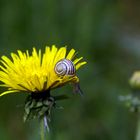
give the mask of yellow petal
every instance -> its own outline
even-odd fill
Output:
[[[7,94],[16,92],[20,92],[17,90],[8,90],[10,91],[6,91],[0,94],[0,97]]]
[[[60,60],[64,58],[65,58],[66,52],[66,47],[61,47],[56,54],[54,62],[54,65]]]
[[[73,49],[71,49],[66,58],[70,60],[72,60],[74,56],[75,52],[75,50]]]
[[[82,61],[83,57],[81,57],[76,59],[72,62],[75,64],[77,64],[81,59]]]
[[[77,70],[82,66],[86,64],[88,62],[80,62],[82,63],[78,63],[76,66],[76,70]]]

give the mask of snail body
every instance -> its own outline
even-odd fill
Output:
[[[75,71],[75,67],[72,61],[67,59],[61,59],[61,60],[57,62],[54,69],[57,75],[59,76],[63,76],[67,75],[71,76],[75,75],[76,69]]]

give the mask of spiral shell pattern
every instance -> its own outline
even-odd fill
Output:
[[[67,59],[63,59],[59,61],[58,61],[55,66],[55,71],[57,75],[61,76],[68,75],[72,76],[75,75],[76,69],[75,71],[75,67],[72,61]]]

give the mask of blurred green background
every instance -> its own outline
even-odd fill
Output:
[[[69,50],[74,47],[79,52],[77,56],[83,56],[88,63],[88,64],[79,70],[77,74],[80,78],[81,86],[85,94],[83,99],[77,95],[73,95],[71,99],[58,102],[57,105],[64,106],[63,110],[54,109],[52,113],[52,119],[50,125],[51,132],[48,136],[47,140],[69,140],[73,139],[80,140],[134,140],[136,131],[137,119],[137,115],[128,111],[128,110],[119,100],[119,96],[131,93],[131,90],[128,83],[128,80],[134,71],[140,69],[140,7],[140,2],[133,0],[83,0],[30,0],[14,0],[10,1],[6,0],[0,0],[0,55],[9,55],[19,49],[23,51],[27,49],[31,51],[33,46],[43,49],[46,45],[50,45],[54,44],[61,47],[67,45]],[[39,126],[38,121],[34,121],[23,123],[22,117],[23,115],[23,106],[27,94],[22,93],[9,95],[0,98],[0,140],[39,140]],[[70,94],[72,93],[72,89],[70,85],[54,90],[53,93],[58,94],[63,93]]]

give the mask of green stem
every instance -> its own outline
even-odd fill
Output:
[[[137,131],[136,136],[136,140],[140,140],[140,117],[138,116]]]
[[[41,140],[45,140],[45,131],[44,124],[44,120],[45,119],[41,118],[40,123],[40,134]]]

